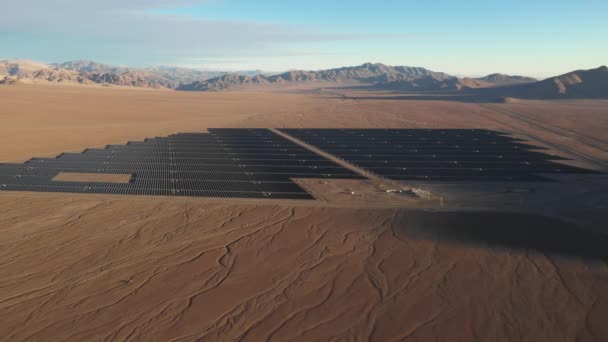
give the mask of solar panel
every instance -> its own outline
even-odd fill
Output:
[[[517,139],[501,132],[482,129],[282,129],[281,131],[375,174],[394,180],[431,181],[497,181],[501,182],[510,181],[526,182],[553,181],[544,174],[585,173],[596,173],[594,171],[555,162],[566,158],[544,153],[545,148],[527,145],[521,139]]]
[[[211,129],[209,133],[181,133],[163,137],[148,138],[143,141],[133,141],[123,145],[109,145],[102,149],[87,149],[80,153],[64,153],[55,158],[33,158],[23,164],[0,164],[0,190],[9,191],[58,192],[134,195],[147,195],[279,199],[315,199],[291,179],[293,178],[343,178],[356,179],[362,177],[266,129]],[[65,181],[57,182],[52,179],[60,173],[97,174],[132,174],[130,183]]]

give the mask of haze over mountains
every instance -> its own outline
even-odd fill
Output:
[[[419,67],[397,66],[389,66],[378,63],[367,63],[359,66],[338,68],[318,71],[307,71],[297,70],[267,77],[263,75],[259,75],[252,77],[231,74],[223,75],[219,77],[183,85],[176,89],[188,91],[219,91],[231,89],[239,89],[257,87],[294,86],[303,84],[321,86],[368,86],[376,88],[382,88],[418,91],[449,90],[458,90],[468,87],[487,87],[504,84],[513,84],[533,82],[537,80],[525,77],[501,75],[501,77],[477,79],[471,79],[465,83],[456,77],[441,72],[437,72]]]
[[[164,89],[183,91],[212,91],[309,88],[338,87],[363,87],[367,89],[403,91],[442,91],[489,96],[527,98],[608,98],[608,69],[604,66],[596,69],[576,71],[541,81],[529,77],[505,75],[497,73],[478,78],[461,78],[419,67],[395,66],[368,63],[358,66],[316,71],[296,70],[274,75],[265,75],[260,71],[249,71],[233,73],[164,66],[141,68],[108,65],[85,60],[50,64],[19,60],[2,60],[0,64],[0,84],[37,83],[75,84]]]
[[[265,89],[297,87],[297,86],[324,87],[358,86],[369,89],[401,91],[448,92],[496,99],[504,97],[549,99],[556,98],[608,98],[608,68],[603,66],[596,69],[575,71],[540,81],[530,77],[506,75],[497,73],[478,78],[460,78],[418,67],[394,66],[367,63],[360,66],[317,71],[293,71],[271,76],[257,75],[253,77],[242,75],[228,74],[207,80],[182,85],[176,90],[189,91],[222,91],[234,89]]]
[[[0,84],[35,83],[49,83],[94,85],[151,88],[158,88],[175,89],[181,85],[225,75],[227,72],[215,71],[206,71],[194,69],[166,66],[160,66],[141,68],[108,65],[84,60],[47,64],[25,60],[1,60],[0,65]],[[246,75],[255,75],[261,71],[244,71],[238,73]]]

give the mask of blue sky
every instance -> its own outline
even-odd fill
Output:
[[[89,59],[112,64],[144,66],[161,64],[225,70],[261,69],[271,71],[294,69],[318,69],[374,62],[396,65],[421,66],[458,75],[480,75],[497,72],[544,77],[584,68],[593,68],[608,63],[608,1],[519,1],[470,0],[466,1],[437,0],[430,2],[402,0],[367,1],[359,0],[340,1],[198,0],[110,0],[103,1],[66,0],[21,0],[2,5],[4,13],[20,13],[4,18],[0,25],[0,58],[25,58],[51,62],[75,59]]]

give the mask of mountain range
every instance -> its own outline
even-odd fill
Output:
[[[207,80],[182,85],[176,90],[191,91],[220,91],[232,89],[285,87],[294,86],[364,86],[381,89],[394,89],[418,91],[447,90],[459,90],[465,88],[489,87],[508,84],[517,84],[534,82],[537,80],[527,77],[496,74],[476,79],[462,79],[440,72],[436,72],[420,67],[392,66],[376,63],[377,64],[368,63],[358,66],[317,71],[307,71],[297,70],[271,76],[257,75],[253,77],[232,74],[228,74]]]
[[[527,98],[531,99],[544,98],[550,99],[569,98],[608,98],[608,67],[602,66],[595,69],[585,70],[578,70],[558,76],[549,78],[538,82],[514,86],[512,85],[494,89],[487,89],[485,93],[518,98]]]
[[[453,92],[494,97],[539,98],[608,98],[608,70],[605,66],[595,69],[577,71],[539,81],[530,77],[506,75],[497,73],[478,78],[461,78],[419,67],[397,66],[390,66],[378,63],[316,71],[295,70],[273,75],[264,75],[260,70],[232,73],[165,66],[138,68],[108,65],[85,60],[50,64],[19,60],[2,60],[0,64],[0,84],[37,83],[75,84],[165,89],[181,91],[215,91],[307,88],[312,89],[328,87],[352,87],[379,90],[435,92]]]
[[[129,87],[175,89],[182,85],[217,77],[227,74],[227,72],[215,71],[206,71],[194,69],[166,66],[158,66],[141,68],[121,66],[115,66],[84,60],[70,61],[62,63],[47,64],[25,60],[0,60],[0,84],[35,83],[49,83],[95,85]],[[240,74],[253,76],[261,72],[256,70],[239,72]]]

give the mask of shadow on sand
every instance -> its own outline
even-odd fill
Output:
[[[483,90],[453,91],[403,91],[370,87],[359,86],[357,87],[347,87],[325,88],[322,90],[308,91],[308,93],[315,93],[323,95],[326,98],[339,98],[345,100],[350,100],[401,101],[450,101],[468,103],[503,103],[512,99],[499,95],[501,94],[489,89]],[[350,91],[359,91],[366,92],[366,94],[358,95],[351,93],[347,93]]]
[[[519,100],[548,100],[571,99],[608,99],[605,94],[584,94],[572,93],[565,96],[556,93],[548,92],[544,93],[534,89],[529,89],[527,84],[521,85],[512,85],[484,88],[471,88],[459,90],[429,90],[423,91],[419,90],[397,89],[389,87],[375,86],[364,86],[340,87],[317,89],[317,93],[329,95],[327,97],[338,97],[345,100],[406,101],[449,101],[469,103],[506,103],[515,102]],[[357,91],[368,93],[359,95],[358,96]]]
[[[608,260],[608,235],[584,230],[573,224],[559,220],[531,214],[519,213],[479,212],[404,211],[400,218],[397,233],[409,238],[440,241],[474,246],[494,248],[504,248],[516,250],[532,250],[544,253],[588,259]]]
[[[403,101],[452,101],[468,103],[495,103],[504,102],[503,100],[498,98],[494,99],[486,99],[463,95],[453,95],[427,94],[429,95],[421,94],[411,94],[407,95],[376,96],[344,96],[343,99],[348,100],[382,100],[389,101],[387,100],[396,101],[398,100]]]

